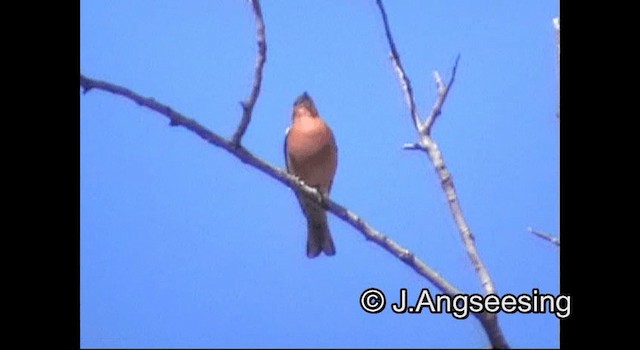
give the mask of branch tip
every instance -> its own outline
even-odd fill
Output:
[[[418,143],[407,143],[403,145],[403,149],[408,150],[426,150],[426,149],[422,144]]]
[[[458,53],[456,57],[456,58],[452,71],[452,76],[453,78],[456,74],[456,73],[460,58],[461,58],[461,53]]]
[[[423,125],[425,130],[419,130],[420,135],[430,135],[432,127],[436,120],[442,113],[442,108],[450,90],[455,80],[456,73],[460,58],[460,53],[457,54],[452,70],[451,76],[448,83],[446,85],[438,71],[434,71],[434,79],[436,83],[437,89],[437,97],[430,114]]]
[[[533,234],[540,238],[541,238],[559,247],[560,245],[560,239],[557,237],[549,233],[541,231],[536,230],[531,227],[527,227],[528,231]]]
[[[250,0],[255,17],[256,27],[256,38],[258,47],[254,75],[253,85],[249,96],[246,101],[240,102],[243,109],[242,117],[236,131],[233,136],[233,144],[238,145],[240,144],[241,139],[246,131],[251,120],[253,108],[258,98],[260,91],[263,75],[263,70],[266,59],[266,50],[267,48],[265,34],[265,26],[260,4],[259,0]]]
[[[410,80],[404,69],[391,32],[387,14],[383,4],[381,0],[377,0],[376,3],[380,11],[383,22],[386,37],[390,50],[390,57],[401,84],[402,89],[405,97],[405,101],[409,108],[412,120],[416,128],[418,128],[420,124],[420,118],[417,110],[412,87]]]
[[[439,94],[445,88],[445,84],[444,84],[440,75],[438,71],[436,70],[434,71],[433,72],[434,78],[438,92]]]

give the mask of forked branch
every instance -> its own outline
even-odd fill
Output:
[[[381,0],[376,0],[377,4],[382,16],[386,37],[391,51],[390,56],[399,79],[419,138],[418,142],[404,145],[404,149],[421,150],[426,152],[440,180],[441,185],[448,201],[450,209],[468,255],[480,280],[486,294],[497,294],[495,287],[490,275],[477,250],[474,236],[463,214],[451,173],[447,169],[443,156],[431,134],[432,127],[438,117],[442,112],[442,107],[448,95],[450,89],[454,81],[460,56],[456,59],[448,85],[444,83],[438,72],[434,72],[438,94],[428,118],[423,122],[419,117],[416,107],[415,100],[408,76],[403,67],[388,22],[388,17]],[[508,348],[509,346],[500,328],[495,314],[475,314],[480,320],[494,348]]]

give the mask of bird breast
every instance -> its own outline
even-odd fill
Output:
[[[325,151],[327,147],[333,142],[333,136],[330,129],[326,125],[320,118],[300,118],[294,122],[292,128],[296,131],[290,133],[288,143],[289,150],[291,154],[295,154],[298,161],[302,161],[306,158],[314,158]]]

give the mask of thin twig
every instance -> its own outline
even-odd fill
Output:
[[[255,16],[258,48],[253,84],[251,93],[249,97],[246,101],[241,102],[241,106],[243,110],[242,118],[238,127],[232,138],[232,142],[236,147],[240,145],[241,139],[246,131],[251,119],[253,109],[259,95],[261,86],[263,69],[266,59],[266,49],[267,51],[265,32],[265,27],[263,17],[259,0],[250,0],[252,5]]]
[[[424,146],[420,143],[406,143],[403,145],[403,149],[408,150],[420,150],[425,151],[425,150]]]
[[[560,17],[556,17],[552,20],[554,28],[556,32],[556,38],[557,54],[558,76],[558,84],[560,84]],[[560,102],[558,102],[558,108],[557,117],[559,120],[560,116]]]
[[[421,122],[422,123],[417,110],[410,81],[404,70],[391,33],[386,12],[381,0],[377,0],[377,4],[381,12],[386,36],[391,50],[390,55],[396,71],[399,77],[405,97],[405,100],[409,108],[413,123],[418,130],[422,128]]]
[[[375,1],[380,10],[384,24],[385,32],[391,51],[392,60],[410,109],[419,138],[419,143],[404,144],[404,149],[418,149],[426,151],[438,175],[449,204],[450,209],[457,226],[468,255],[480,280],[486,295],[497,294],[494,284],[485,265],[480,257],[475,244],[475,239],[464,217],[451,175],[446,166],[441,152],[430,134],[433,125],[442,108],[450,87],[454,80],[460,54],[456,59],[449,84],[445,86],[437,72],[434,74],[438,88],[438,97],[428,118],[424,123],[419,119],[415,106],[413,92],[409,84],[409,79],[400,62],[400,58],[390,31],[386,12],[380,0]],[[494,348],[508,348],[509,346],[498,323],[496,314],[475,314],[480,320]]]
[[[275,167],[255,156],[241,145],[234,144],[232,140],[227,139],[209,130],[194,120],[186,117],[169,107],[150,98],[144,97],[124,87],[107,82],[90,79],[80,74],[80,83],[85,93],[93,89],[103,90],[129,99],[140,105],[151,109],[168,118],[171,126],[181,126],[196,134],[206,141],[227,151],[243,162],[259,170],[290,188],[303,193],[327,208],[327,210],[353,227],[364,235],[366,239],[374,242],[409,266],[419,274],[424,277],[444,293],[453,296],[462,292],[444,279],[437,271],[430,267],[412,252],[374,228],[364,220],[360,216],[327,197],[323,197],[317,190],[305,184],[295,176],[288,173],[284,170]]]
[[[552,19],[552,21],[553,25],[556,32],[556,42],[557,46],[558,62],[559,64],[560,50],[560,18],[558,17],[556,17]]]
[[[533,234],[545,240],[546,240],[559,247],[560,245],[560,239],[557,237],[549,233],[541,231],[536,230],[532,229],[534,228],[528,227],[528,231]]]
[[[430,136],[431,132],[431,129],[436,119],[442,112],[442,107],[454,82],[455,78],[460,57],[460,54],[458,54],[455,61],[454,65],[452,69],[451,77],[448,83],[449,84],[445,84],[437,71],[434,71],[434,77],[436,81],[437,91],[437,97],[435,102],[430,113],[423,126],[425,130],[422,132]]]

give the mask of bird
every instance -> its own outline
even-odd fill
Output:
[[[286,168],[289,173],[295,175],[307,185],[316,188],[324,197],[329,194],[337,168],[338,158],[338,150],[334,135],[330,127],[319,114],[314,102],[306,91],[294,100],[291,124],[287,129],[285,135],[284,149]],[[318,203],[301,193],[295,191],[298,201],[307,220],[307,246],[306,254],[308,258],[316,258],[322,251],[328,256],[335,256],[336,250],[328,224],[326,211]]]

